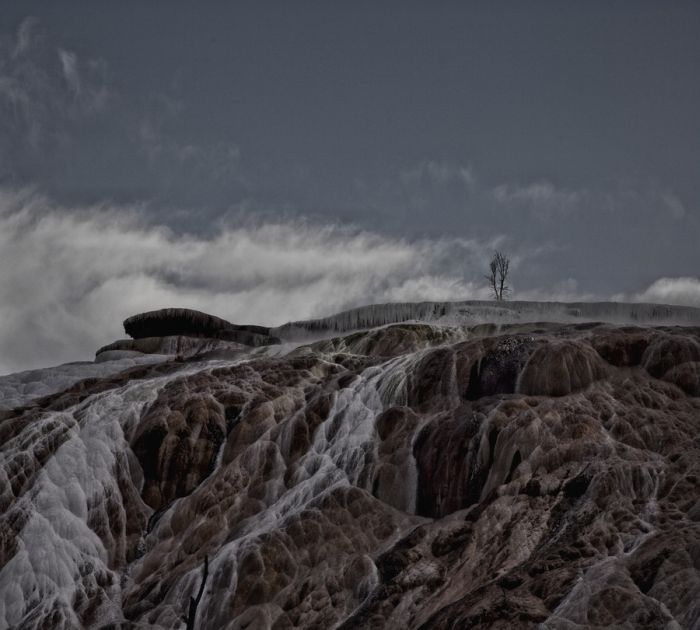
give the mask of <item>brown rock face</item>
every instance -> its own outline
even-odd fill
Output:
[[[462,328],[400,324],[313,343],[278,358],[252,349],[233,359],[155,364],[105,379],[85,381],[25,408],[6,411],[0,423],[0,628],[182,628],[190,596],[198,592],[205,555],[210,569],[196,617],[196,628],[363,628],[697,628],[700,616],[700,329],[689,327],[645,328],[590,324],[532,324]]]
[[[526,395],[541,396],[565,396],[584,389],[605,376],[607,371],[603,360],[588,343],[565,340],[548,343],[532,354],[519,377],[519,392]]]
[[[213,397],[171,387],[164,388],[156,402],[144,416],[132,441],[131,446],[143,470],[144,484],[142,495],[145,502],[157,511],[177,498],[190,494],[213,470],[216,456],[225,436],[225,420],[223,408]]]

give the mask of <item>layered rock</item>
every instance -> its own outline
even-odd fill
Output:
[[[270,335],[270,328],[251,325],[237,325],[220,318],[195,310],[180,308],[169,308],[138,314],[128,318],[123,323],[125,331],[133,339],[121,339],[100,348],[96,353],[96,362],[103,362],[128,359],[136,359],[145,355],[170,355],[182,358],[234,358],[247,348],[273,345],[281,342],[278,338]]]
[[[203,337],[194,337],[180,336],[146,337],[142,338],[118,340],[100,348],[96,353],[96,361],[101,362],[145,355],[172,355],[184,358],[190,358],[198,356],[222,356],[232,358],[249,349],[246,345],[240,343]]]
[[[473,325],[484,323],[497,326],[524,323],[549,322],[569,323],[596,322],[612,323],[618,325],[700,325],[700,308],[659,304],[611,302],[587,302],[575,303],[520,301],[455,301],[451,302],[432,302],[376,304],[360,307],[322,318],[290,323],[271,329],[271,333],[283,339],[302,339],[367,329],[403,322],[421,322],[453,326],[458,325]]]
[[[427,324],[401,324],[319,341],[277,357],[242,349],[233,358],[162,363],[88,381],[7,413],[0,425],[2,473],[0,531],[0,627],[130,627],[181,628],[189,599],[199,588],[205,556],[210,570],[196,619],[197,628],[600,628],[692,628],[700,624],[700,385],[700,328],[533,324],[446,327]]]
[[[252,325],[236,325],[217,317],[196,310],[180,308],[168,308],[143,313],[127,318],[124,322],[125,332],[134,339],[141,339],[151,337],[166,337],[177,336],[210,338],[236,342],[250,346],[257,346],[278,343],[277,339],[270,336],[270,328]]]

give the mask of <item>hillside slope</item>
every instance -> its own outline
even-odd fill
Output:
[[[190,597],[197,594],[206,557],[209,571],[196,617],[196,628],[602,628],[696,628],[700,618],[700,326],[635,326],[579,322],[443,325],[426,317],[430,323],[398,323],[328,338],[301,346],[236,347],[230,356],[160,354],[110,370],[98,362],[93,378],[63,381],[49,395],[16,397],[0,414],[0,628],[184,628]]]

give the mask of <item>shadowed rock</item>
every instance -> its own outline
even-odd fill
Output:
[[[213,469],[215,458],[225,437],[226,423],[223,407],[211,396],[183,391],[178,388],[168,388],[143,418],[132,441],[132,448],[142,468],[144,477],[143,499],[153,510],[158,510],[177,498],[191,493]]]
[[[124,322],[124,328],[126,333],[135,339],[154,337],[183,336],[194,337],[206,337],[236,342],[251,346],[257,346],[278,343],[278,339],[270,336],[270,329],[266,327],[250,325],[236,325],[217,317],[195,310],[180,308],[168,308],[143,313],[129,317]]]
[[[683,363],[700,361],[700,344],[696,339],[683,335],[664,335],[656,338],[646,350],[642,358],[642,364],[653,377],[661,378],[672,368]]]
[[[184,358],[194,357],[199,355],[217,353],[226,353],[230,356],[234,356],[246,350],[247,346],[241,343],[205,337],[179,336],[148,337],[118,340],[99,349],[96,353],[96,361],[104,361],[132,354],[138,355],[149,354],[175,355]]]
[[[519,378],[519,391],[523,394],[546,396],[563,396],[585,388],[595,381],[604,378],[607,372],[604,361],[588,344],[570,341],[553,341],[537,349],[528,360]]]

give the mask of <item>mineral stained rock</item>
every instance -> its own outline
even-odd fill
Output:
[[[367,329],[396,323],[417,321],[445,325],[466,325],[487,324],[494,327],[505,324],[545,322],[572,323],[603,322],[621,325],[629,324],[644,325],[700,325],[700,308],[643,303],[597,302],[572,303],[521,301],[496,302],[488,301],[453,301],[449,302],[396,303],[362,306],[324,318],[288,323],[271,330],[271,334],[284,339],[296,339],[311,338],[327,334]]]
[[[430,321],[397,324],[328,338],[276,354],[250,348],[233,357],[138,364],[117,373],[95,364],[96,375],[3,411],[0,431],[0,628],[184,628],[189,599],[198,592],[205,556],[209,561],[209,575],[195,621],[195,628],[257,629],[474,628],[700,628],[700,327],[573,323],[443,326]]]

